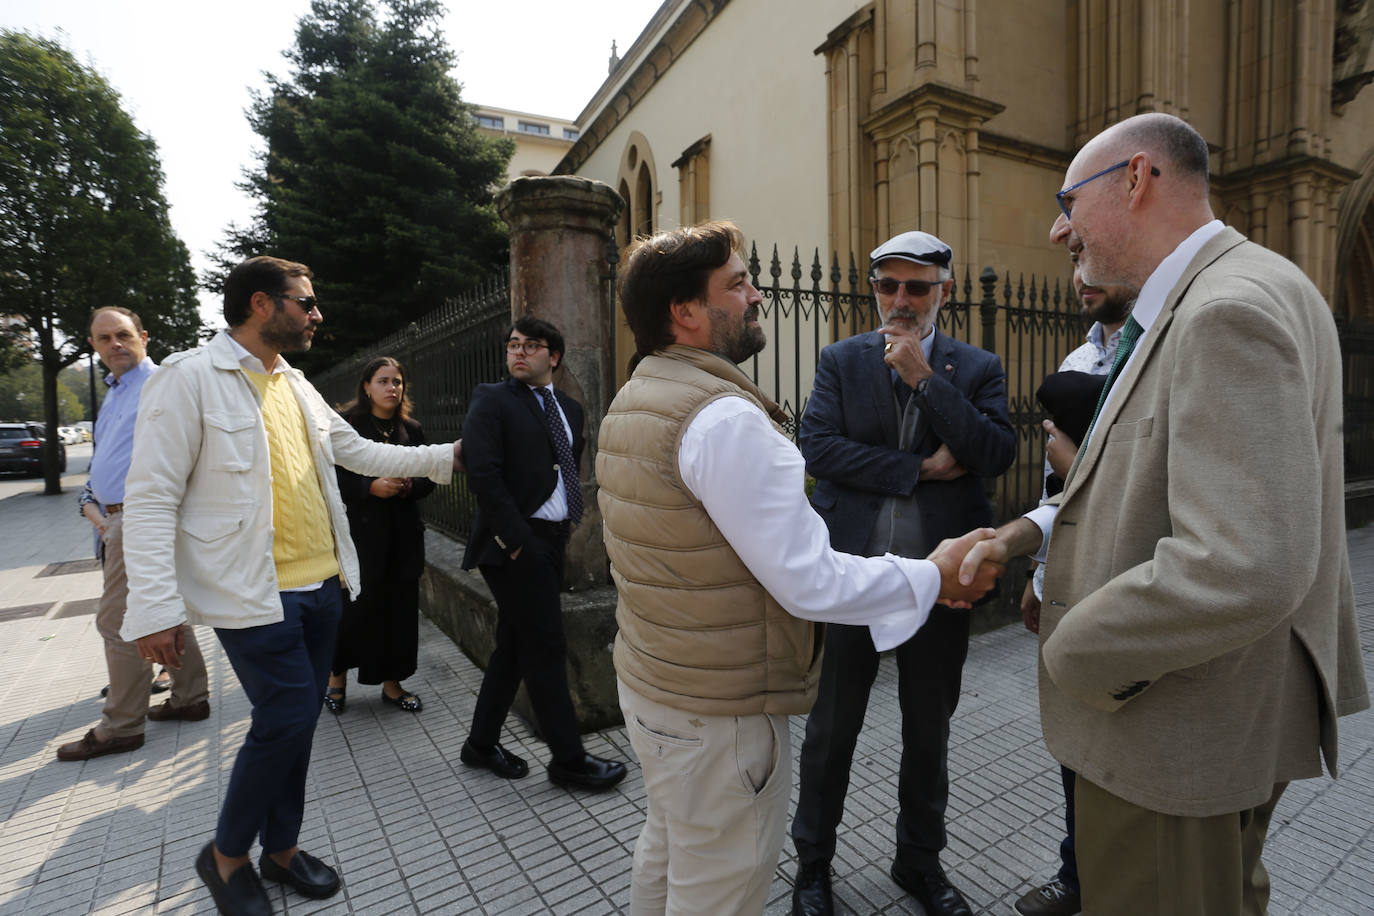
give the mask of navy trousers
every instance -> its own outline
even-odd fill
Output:
[[[216,628],[216,633],[252,707],[252,725],[235,761],[218,821],[215,844],[220,853],[230,857],[247,856],[256,834],[265,853],[279,852],[296,847],[303,814],[307,774],[316,724],[322,707],[342,605],[340,582],[335,576],[313,591],[280,593],[285,618],[279,623],[242,629]]]
[[[1059,880],[1072,890],[1078,890],[1080,886],[1077,867],[1074,841],[1075,817],[1075,772],[1061,765],[1061,779],[1065,796],[1065,811],[1066,833],[1061,843],[1060,849],[1062,865],[1058,873]]]
[[[524,544],[518,559],[499,566],[482,565],[478,567],[498,606],[496,645],[490,657],[474,709],[469,741],[483,750],[498,743],[500,732],[522,680],[525,684],[542,735],[557,762],[573,765],[580,763],[584,753],[567,679],[567,654],[561,607],[562,573],[566,535],[559,524],[530,519],[534,536]]]

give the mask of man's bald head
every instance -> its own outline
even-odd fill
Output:
[[[1057,195],[1061,209],[1051,228],[1051,240],[1077,253],[1084,283],[1101,287],[1120,285],[1141,288],[1160,262],[1190,234],[1213,219],[1208,188],[1208,148],[1202,137],[1187,123],[1171,115],[1153,113],[1132,117],[1104,130],[1081,149],[1066,171],[1063,190]]]
[[[1141,152],[1148,153],[1153,164],[1177,178],[1197,180],[1206,193],[1209,173],[1209,151],[1206,141],[1190,124],[1172,115],[1160,113],[1148,113],[1129,118],[1103,131],[1084,148],[1103,152],[1103,158],[1113,161],[1127,160]]]

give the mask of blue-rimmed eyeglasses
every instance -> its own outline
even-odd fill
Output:
[[[1056,199],[1066,219],[1072,219],[1070,206],[1065,204],[1065,196],[1093,181],[1118,169],[1128,166],[1131,163],[1129,159],[1111,166],[1071,186],[1056,193]],[[1151,166],[1151,175],[1158,178],[1160,174],[1159,168]]]

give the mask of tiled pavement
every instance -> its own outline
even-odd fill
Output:
[[[218,799],[247,724],[248,704],[211,632],[199,631],[210,671],[213,713],[208,722],[150,723],[143,749],[83,763],[56,763],[55,745],[80,736],[98,717],[104,662],[92,617],[76,602],[98,594],[99,574],[91,572],[33,578],[48,564],[90,556],[89,529],[74,512],[75,492],[44,498],[31,483],[0,483],[0,914],[214,912],[192,866],[197,850],[213,833]],[[318,902],[272,890],[278,913],[620,913],[627,903],[630,853],[642,819],[643,788],[635,766],[623,785],[605,795],[570,794],[542,779],[548,752],[523,723],[512,719],[505,743],[536,764],[530,778],[512,783],[462,766],[457,759],[480,680],[479,670],[426,621],[418,676],[407,682],[427,703],[418,717],[379,704],[376,688],[351,687],[348,710],[340,719],[324,714],[317,735],[302,846],[341,866],[344,893]],[[1034,637],[1017,627],[974,638],[952,736],[948,869],[979,912],[1009,913],[1011,901],[1055,870],[1060,820],[1058,769],[1041,745],[1034,679]],[[1278,810],[1266,856],[1275,887],[1271,913],[1310,916],[1367,916],[1374,911],[1374,716],[1365,713],[1342,720],[1342,779],[1309,780],[1290,787]],[[854,766],[848,810],[836,859],[835,891],[842,913],[920,913],[887,877],[900,745],[894,670],[889,659],[882,667]],[[1350,534],[1367,670],[1374,672],[1374,532],[1374,527]],[[787,913],[793,867],[789,842],[773,886],[768,914]],[[587,739],[593,753],[633,760],[624,731],[612,728]],[[35,603],[46,615],[6,619],[4,609]],[[791,728],[799,748],[805,720],[795,716]]]

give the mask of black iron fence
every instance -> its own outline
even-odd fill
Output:
[[[1347,481],[1374,479],[1374,324],[1351,324],[1341,321],[1338,325],[1341,341],[1343,368],[1345,463]]]
[[[950,300],[942,306],[937,327],[948,336],[998,354],[1007,372],[1009,412],[1018,440],[1017,462],[1004,477],[988,482],[1000,522],[1032,508],[1040,498],[1043,472],[1044,436],[1040,423],[1045,414],[1035,402],[1034,392],[1046,375],[1057,370],[1064,357],[1083,342],[1089,324],[1062,280],[1001,273],[986,266],[975,281],[968,266],[955,271],[956,285]],[[795,436],[796,424],[806,406],[820,350],[829,342],[879,327],[880,319],[866,278],[851,258],[845,268],[836,254],[824,265],[816,249],[806,269],[796,248],[786,269],[775,246],[765,270],[755,246],[747,263],[752,281],[764,295],[760,320],[769,334],[769,347],[747,366],[759,388],[773,395],[788,415],[787,431]]]
[[[445,442],[458,438],[473,390],[478,384],[500,380],[506,372],[501,342],[510,322],[510,295],[507,275],[493,276],[468,295],[445,304],[404,329],[385,338],[311,380],[328,402],[340,407],[354,397],[363,367],[371,358],[384,355],[396,358],[404,365],[407,391],[414,404],[414,416],[422,425],[429,442]],[[426,524],[458,539],[467,540],[475,505],[465,477],[459,474],[453,486],[439,487],[421,503]]]

